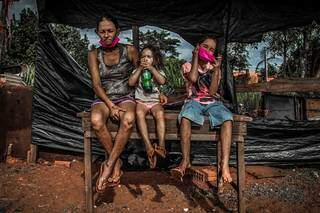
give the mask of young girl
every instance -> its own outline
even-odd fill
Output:
[[[160,96],[159,85],[165,84],[166,80],[165,73],[161,70],[163,67],[163,61],[162,56],[158,48],[148,45],[143,48],[141,52],[138,68],[133,71],[129,79],[129,86],[136,86],[135,93],[135,98],[137,103],[136,108],[137,124],[143,140],[145,144],[149,162],[150,164],[150,168],[156,168],[157,155],[165,158],[166,154],[165,145],[165,131],[164,110],[161,103],[159,101]],[[151,113],[156,121],[157,133],[159,141],[159,145],[156,144],[152,145],[149,138],[147,126],[146,121],[146,117],[147,113]],[[148,77],[151,78],[151,85],[148,81]]]
[[[210,36],[206,36],[200,40],[193,52],[192,62],[187,62],[182,66],[183,74],[186,82],[186,86],[188,97],[185,102],[178,117],[180,125],[181,141],[181,147],[183,158],[179,166],[175,168],[171,169],[171,175],[181,180],[185,174],[186,169],[191,166],[190,157],[191,124],[203,125],[204,121],[204,116],[207,116],[210,122],[210,126],[212,127],[220,126],[220,139],[222,146],[222,157],[220,166],[221,170],[221,175],[223,182],[231,182],[232,180],[229,168],[229,161],[230,149],[232,138],[232,125],[233,115],[223,104],[219,99],[217,94],[221,76],[221,68],[222,58],[220,54],[216,59],[213,54],[217,46],[217,38]]]

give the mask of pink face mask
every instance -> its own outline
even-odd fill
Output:
[[[117,37],[115,37],[113,41],[110,45],[108,45],[101,39],[99,42],[100,45],[105,49],[109,49],[114,47],[119,43],[120,39]]]
[[[214,57],[213,53],[212,53],[208,51],[204,48],[203,47],[199,47],[199,51],[198,54],[200,59],[206,62],[213,62],[215,61],[215,57]]]

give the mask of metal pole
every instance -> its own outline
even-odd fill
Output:
[[[267,50],[268,49],[264,48],[264,63],[265,77],[265,81],[268,82],[268,63],[267,60],[268,62],[267,55]]]

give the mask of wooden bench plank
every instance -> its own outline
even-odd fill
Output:
[[[203,126],[193,126],[191,132],[191,140],[200,141],[217,141],[218,139],[219,129],[211,129],[208,118],[206,118]],[[165,140],[180,140],[180,136],[179,127],[177,120],[178,115],[179,111],[170,111],[165,113],[166,127],[166,133]],[[236,141],[243,141],[243,137],[247,134],[246,130],[247,130],[246,122],[250,121],[253,119],[246,116],[234,115],[233,132],[233,139]],[[90,114],[89,112],[83,112],[76,114],[82,117],[82,128],[85,133],[85,137],[91,138],[96,137],[94,131],[92,130]],[[146,118],[149,134],[150,139],[156,139],[156,127],[155,122],[152,116],[148,115]],[[107,124],[108,128],[114,138],[118,130],[118,124],[113,122],[109,120]],[[136,124],[134,124],[132,133],[130,137],[132,139],[141,139],[137,129]]]

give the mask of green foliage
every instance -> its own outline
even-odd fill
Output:
[[[244,110],[246,112],[252,112],[253,110],[257,110],[259,107],[260,102],[261,98],[261,93],[253,92],[243,92],[241,93],[237,93],[236,98],[237,96],[237,102],[243,106],[243,109],[241,109],[241,111]]]
[[[22,63],[30,65],[34,65],[36,56],[36,47],[38,32],[38,19],[35,13],[29,8],[27,9],[23,9],[20,15],[20,20],[13,19],[12,38],[8,53],[8,57],[4,59],[6,64],[20,64]]]
[[[87,70],[87,58],[89,41],[86,35],[82,38],[79,30],[73,27],[67,25],[57,24],[52,24],[52,28],[55,34],[61,43],[66,49],[73,58],[77,61],[80,66],[86,70]]]
[[[165,64],[164,71],[167,77],[167,83],[174,88],[181,87],[184,85],[184,81],[182,77],[181,66],[186,61],[178,59],[174,57],[167,57],[165,60]]]
[[[303,71],[306,72],[311,72],[311,66],[312,60],[310,56],[314,50],[320,47],[320,26],[315,23],[313,23],[307,26],[293,28],[283,31],[270,32],[265,34],[263,40],[267,46],[267,50],[273,55],[280,55],[283,59],[283,63],[280,68],[279,75],[281,76],[300,77]],[[308,43],[309,49],[307,54],[307,58],[305,58],[305,45],[306,40]],[[307,65],[307,71],[304,65],[305,62]],[[306,59],[308,61],[303,61]]]
[[[230,67],[231,65],[232,70],[243,70],[249,67],[250,65],[249,61],[248,60],[249,56],[249,52],[248,49],[249,45],[245,43],[229,43],[228,46],[228,60]]]
[[[155,46],[159,48],[162,53],[168,56],[171,56],[178,57],[179,55],[178,51],[177,53],[177,48],[180,44],[180,40],[179,39],[171,38],[169,37],[170,33],[168,31],[162,30],[159,32],[155,30],[150,31],[149,29],[147,32],[139,32],[140,49],[145,45],[147,44]],[[128,42],[132,43],[132,39],[131,39],[127,37],[128,38],[126,38]]]
[[[21,75],[23,81],[29,86],[33,86],[34,84],[35,70],[35,66],[33,65],[28,66],[27,64],[27,71],[23,72]]]
[[[167,95],[169,96],[174,94],[175,93],[174,88],[181,88],[184,84],[184,82],[181,71],[181,68],[182,64],[186,61],[178,59],[174,57],[166,57],[165,60],[165,66],[163,70],[165,73],[167,78],[165,79],[167,80],[165,85],[161,85],[160,89],[163,92]]]

